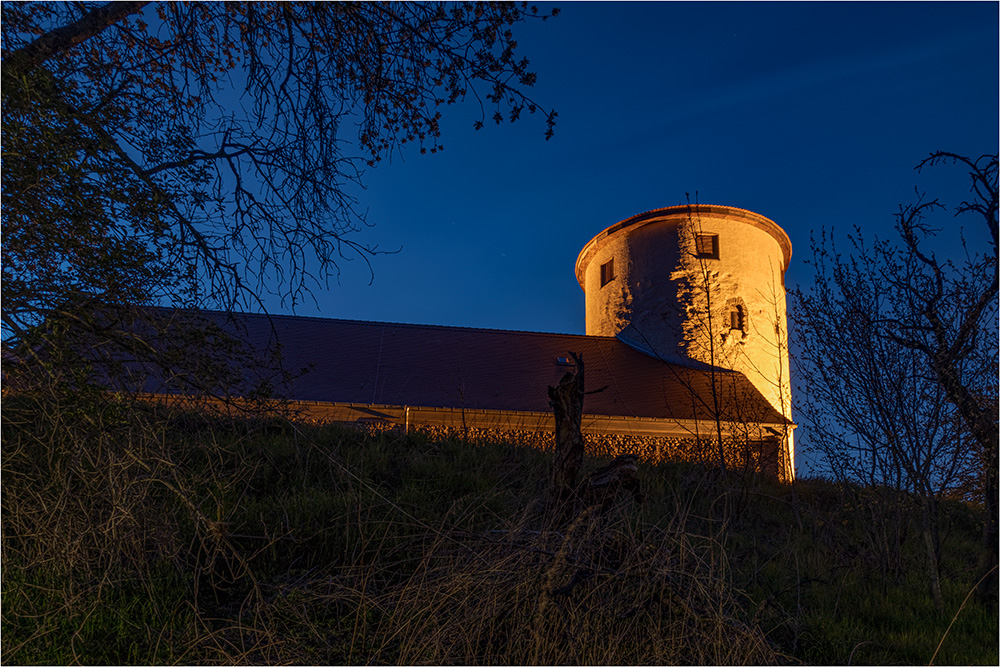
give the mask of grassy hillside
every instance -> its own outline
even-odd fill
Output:
[[[3,661],[9,663],[574,663],[579,664],[714,663],[928,664],[977,664],[997,664],[997,609],[966,598],[973,584],[981,520],[973,507],[955,502],[944,510],[942,576],[947,609],[936,614],[922,572],[919,538],[906,498],[886,500],[885,491],[840,487],[817,479],[786,486],[767,480],[730,477],[686,464],[640,468],[646,502],[637,506],[627,495],[559,523],[546,504],[550,458],[546,453],[499,443],[484,445],[342,429],[173,417],[136,419],[135,407],[110,407],[85,419],[31,420],[33,406],[6,402],[3,429]]]

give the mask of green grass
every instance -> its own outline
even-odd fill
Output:
[[[501,443],[431,442],[424,435],[364,434],[349,429],[138,416],[95,431],[27,429],[5,415],[3,449],[3,661],[11,663],[490,663],[712,663],[927,664],[972,585],[978,548],[978,510],[959,503],[945,504],[941,571],[946,610],[936,613],[925,581],[915,518],[904,514],[905,537],[893,567],[874,549],[878,507],[871,492],[813,479],[786,486],[767,479],[729,477],[692,465],[642,466],[640,474],[647,501],[638,507],[624,494],[604,512],[594,509],[565,524],[554,523],[546,505],[550,455]],[[997,664],[997,608],[972,600],[956,619],[935,660],[936,664]]]

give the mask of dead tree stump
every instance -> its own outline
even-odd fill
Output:
[[[602,511],[607,509],[620,489],[630,493],[636,502],[642,503],[644,498],[639,487],[638,472],[638,456],[634,454],[620,454],[609,464],[593,472],[579,485],[577,479],[583,464],[585,447],[582,432],[583,401],[586,393],[584,387],[584,364],[581,356],[569,352],[576,366],[576,373],[567,372],[556,387],[549,387],[548,392],[555,419],[555,447],[551,483],[552,498],[560,508],[558,514],[567,520],[583,507],[600,506]],[[603,388],[590,393],[603,392]]]
[[[548,387],[548,392],[555,419],[555,441],[554,462],[551,481],[553,493],[556,499],[565,501],[575,493],[577,476],[583,463],[584,443],[582,432],[582,419],[584,392],[584,364],[582,358],[575,353],[569,352],[576,366],[576,373],[567,372],[560,381],[557,387]]]
[[[587,505],[591,506],[601,504],[605,510],[609,507],[619,489],[625,490],[631,494],[634,501],[641,504],[645,498],[641,491],[638,476],[638,456],[634,454],[620,454],[612,462],[588,475],[583,490],[583,495]]]

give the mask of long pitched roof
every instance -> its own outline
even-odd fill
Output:
[[[289,398],[302,401],[538,412],[550,412],[547,390],[575,367],[565,361],[573,351],[584,360],[586,391],[603,390],[585,397],[584,412],[588,414],[679,419],[715,419],[713,405],[721,402],[723,419],[776,424],[788,423],[741,373],[722,369],[698,368],[662,361],[638,351],[614,337],[525,332],[430,325],[399,324],[278,315],[240,314],[234,315],[200,311],[259,351],[279,347],[282,368],[293,376],[288,389]],[[712,394],[713,380],[716,391],[716,402]]]

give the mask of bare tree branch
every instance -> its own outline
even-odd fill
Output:
[[[149,0],[140,1],[114,1],[90,11],[71,24],[53,29],[4,58],[14,69],[25,70],[39,66],[52,57],[57,56],[77,46],[121,20],[140,11],[149,4]]]

